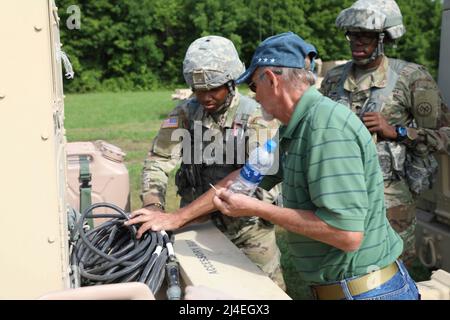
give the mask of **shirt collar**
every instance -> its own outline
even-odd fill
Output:
[[[387,86],[388,81],[387,76],[388,72],[387,71],[389,67],[389,61],[387,57],[383,55],[382,61],[378,67],[372,72],[368,78],[365,78],[359,83],[356,81],[354,73],[354,65],[352,62],[352,72],[349,72],[348,76],[344,83],[344,89],[351,92],[368,90],[369,89],[375,87],[379,88],[383,88]]]
[[[295,130],[302,121],[309,111],[322,97],[321,93],[317,90],[315,86],[311,86],[311,87],[307,89],[300,99],[296,106],[293,114],[287,126],[282,126],[280,129],[280,137],[283,138],[291,139],[293,134]]]

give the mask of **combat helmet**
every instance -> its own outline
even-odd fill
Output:
[[[396,40],[405,34],[406,30],[403,24],[403,19],[400,9],[394,0],[358,0],[350,7],[342,11],[336,19],[336,26],[349,32],[373,32],[378,33],[378,45],[376,49],[368,59],[360,60],[353,60],[356,65],[366,65],[376,60],[379,56],[384,55],[384,44],[386,35],[391,40]]]
[[[337,27],[350,31],[363,31],[385,33],[394,41],[404,35],[406,31],[403,21],[402,14],[398,5],[394,0],[358,0],[350,7],[342,11],[336,19],[336,23]]]
[[[225,84],[233,83],[245,70],[245,66],[241,61],[234,45],[230,40],[219,36],[206,36],[196,40],[188,47],[183,64],[183,72],[186,83],[195,90],[210,90],[221,86]]]

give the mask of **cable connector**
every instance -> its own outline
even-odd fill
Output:
[[[168,288],[166,293],[168,300],[181,300],[182,291],[181,291],[179,275],[179,265],[178,261],[175,256],[169,256],[168,261],[166,265],[166,275],[168,284]]]

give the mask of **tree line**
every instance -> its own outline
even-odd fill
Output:
[[[343,32],[335,27],[335,20],[340,11],[352,4],[353,0],[152,0],[79,0],[75,3],[71,0],[56,0],[61,19],[60,28],[63,49],[71,59],[75,72],[75,79],[65,82],[66,92],[126,91],[149,90],[183,84],[182,67],[183,58],[189,44],[199,37],[212,34],[227,37],[233,41],[246,65],[250,63],[252,55],[259,42],[272,35],[291,30],[316,46],[323,61],[349,59],[350,52]],[[390,56],[425,65],[433,75],[437,75],[439,52],[442,2],[432,0],[397,0],[403,14],[407,33],[396,45],[387,49]],[[74,18],[73,11],[67,10],[74,4],[79,10],[79,28],[71,28],[69,21]]]

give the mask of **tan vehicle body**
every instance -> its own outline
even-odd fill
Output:
[[[0,160],[0,175],[2,182],[0,189],[0,224],[2,228],[0,235],[0,299],[103,299],[153,299],[152,295],[141,284],[119,285],[115,294],[114,287],[85,289],[66,292],[61,291],[71,288],[69,260],[67,208],[71,201],[76,208],[77,168],[71,168],[65,154],[79,154],[67,147],[64,126],[64,105],[59,30],[59,20],[54,0],[10,0],[0,2],[0,38],[3,42],[0,52],[0,132],[3,155]],[[214,289],[248,299],[290,299],[235,247],[230,244],[216,229],[205,224],[177,233],[175,248],[181,267],[181,273],[185,284],[213,286]],[[449,270],[450,246],[450,232],[441,232],[439,228],[450,227],[450,163],[448,157],[441,157],[441,176],[436,189],[425,197],[421,208],[427,214],[438,218],[432,223],[438,223],[438,227],[420,219],[420,232],[443,244],[436,251],[437,266]],[[448,104],[450,101],[450,63],[447,58],[450,54],[450,0],[445,0],[441,57],[440,84]],[[199,259],[199,252],[218,270],[228,278],[211,281],[203,273],[204,267]],[[448,293],[450,285],[447,281],[449,274],[437,274],[434,282],[428,285],[429,297],[444,298],[449,295],[435,293],[435,284],[448,284],[443,290]],[[115,176],[128,179],[126,174],[119,166]],[[258,289],[258,295],[249,296],[260,283],[264,283],[264,290]],[[431,243],[424,237],[418,237],[418,246]],[[97,157],[95,148],[85,146],[93,157]]]
[[[69,284],[68,269],[68,250],[66,208],[66,142],[64,128],[64,106],[61,63],[58,58],[60,47],[58,12],[52,0],[15,0],[0,2],[0,37],[3,43],[0,52],[0,144],[3,150],[0,162],[0,174],[2,182],[0,186],[0,224],[2,228],[0,235],[0,299],[13,299],[34,298],[48,291],[67,288]]]
[[[421,262],[426,266],[430,268],[437,269],[441,268],[450,273],[450,157],[446,155],[439,155],[439,176],[434,189],[426,193],[422,198],[418,207],[418,226],[416,236],[416,243],[417,249]],[[450,105],[450,0],[444,0],[444,7],[441,32],[440,65],[439,70],[439,85],[445,101],[449,107]]]

